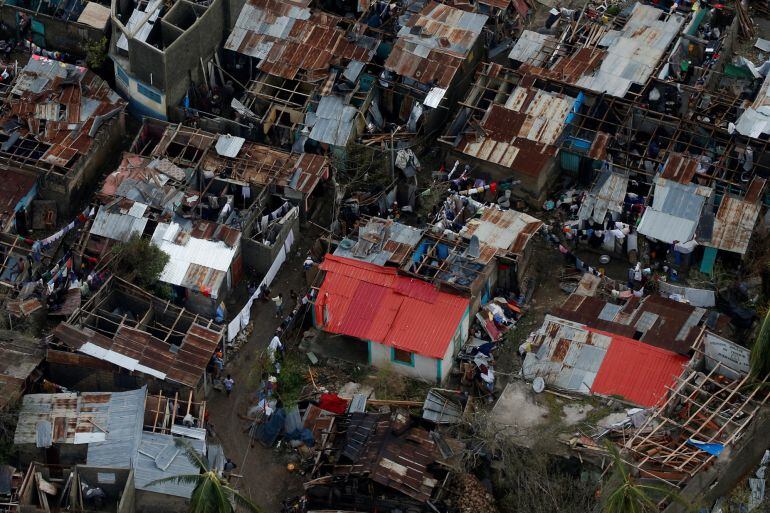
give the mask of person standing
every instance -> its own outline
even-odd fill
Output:
[[[277,296],[272,298],[272,300],[275,304],[276,318],[278,318],[282,317],[283,311],[283,294],[281,293],[280,292]]]
[[[226,380],[225,378],[224,383],[223,381],[224,385],[227,396],[229,397],[231,394],[234,383],[234,381],[228,373]]]

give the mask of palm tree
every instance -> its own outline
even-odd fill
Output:
[[[758,335],[751,349],[751,369],[754,377],[761,380],[770,372],[770,309],[768,309],[759,331]]]
[[[169,483],[195,485],[190,502],[190,513],[235,513],[236,505],[242,507],[251,513],[261,513],[261,509],[249,499],[241,495],[233,489],[225,479],[220,477],[215,469],[211,467],[189,443],[176,439],[175,441],[184,451],[189,460],[199,469],[199,473],[173,476],[152,481],[149,485]]]
[[[604,499],[602,507],[603,513],[657,513],[660,509],[658,505],[658,500],[673,500],[689,507],[679,494],[671,487],[645,484],[640,483],[630,472],[617,447],[611,443],[607,443],[612,457],[613,472],[607,484],[612,487],[610,492]]]

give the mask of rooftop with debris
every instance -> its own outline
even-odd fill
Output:
[[[109,88],[108,84],[88,69],[32,54],[28,63],[19,73],[8,95],[3,99],[0,116],[4,136],[0,150],[0,159],[9,165],[46,172],[50,171],[65,175],[88,157],[97,141],[97,137],[103,126],[125,109],[126,103],[120,96]]]

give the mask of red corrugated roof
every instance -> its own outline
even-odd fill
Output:
[[[689,360],[687,357],[625,337],[599,332],[612,336],[612,341],[591,388],[592,392],[597,394],[622,396],[627,400],[641,406],[653,406],[666,394],[666,387],[673,384],[677,376],[681,375],[683,368]]]
[[[422,281],[397,274],[396,269],[327,254],[320,267],[326,274],[316,305],[316,319],[325,331],[372,341],[434,358],[443,358],[449,344],[470,304],[466,298],[437,290],[431,285]]]

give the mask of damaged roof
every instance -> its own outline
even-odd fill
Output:
[[[433,286],[420,280],[399,275],[396,269],[327,254],[319,269],[326,272],[315,307],[317,318],[327,332],[341,334],[378,343],[433,358],[443,358],[469,307],[468,299],[438,290]]]
[[[579,219],[585,221],[589,219],[596,223],[603,223],[608,212],[622,213],[628,184],[628,177],[622,174],[613,172],[609,169],[601,172],[595,185],[587,195],[580,207],[578,214]]]
[[[89,152],[102,125],[110,119],[124,110],[126,103],[100,78],[88,69],[36,55],[32,55],[26,66],[20,71],[13,85],[10,95],[5,99],[0,111],[0,123],[8,137],[0,148],[0,157],[8,159],[16,164],[39,168],[47,164],[58,172],[64,174]]]
[[[43,345],[37,340],[14,331],[0,330],[0,351],[2,358],[0,365],[0,410],[13,405],[22,395],[31,377],[44,359]]]
[[[199,220],[193,222],[191,226],[174,222],[158,224],[152,238],[152,242],[168,255],[169,259],[159,278],[160,281],[209,294],[215,299],[239,249],[241,234],[238,230],[219,224]]]
[[[305,153],[295,154],[248,141],[242,145],[236,157],[232,158],[219,155],[214,148],[218,135],[193,128],[176,125],[165,124],[166,128],[153,153],[167,166],[171,164],[187,167],[198,167],[203,171],[213,173],[223,179],[264,187],[273,185],[279,188],[288,188],[306,195],[311,194],[320,182],[329,176],[329,160],[321,155]],[[192,159],[182,158],[181,148],[192,148]],[[158,165],[158,169],[166,174],[166,170]]]
[[[532,176],[538,176],[549,160],[558,153],[557,143],[577,99],[561,94],[548,92],[530,87],[516,86],[503,103],[492,103],[485,112],[478,129],[466,128],[459,138],[455,148],[465,154]]]
[[[543,222],[527,214],[513,210],[499,210],[495,208],[486,208],[480,219],[470,219],[462,229],[460,235],[468,240],[474,236],[478,238],[480,244],[493,247],[499,256],[512,255],[522,255],[531,237],[543,226]]]
[[[667,389],[681,373],[689,358],[625,337],[596,330],[580,324],[547,315],[541,328],[529,336],[534,350],[526,355],[522,370],[525,378],[531,380],[540,376],[551,386],[586,394],[598,394],[606,396],[618,395],[640,406],[654,406],[666,393]]]
[[[398,38],[385,63],[385,68],[403,77],[444,89],[448,89],[452,84],[455,74],[470,53],[478,38],[488,18],[486,15],[467,12],[444,4],[429,2],[419,13],[413,14],[398,32]]]
[[[268,74],[288,79],[295,79],[301,70],[306,72],[310,80],[327,77],[331,64],[341,64],[339,60],[370,62],[379,44],[379,40],[340,28],[341,18],[319,10],[309,9],[309,0],[289,1],[267,0],[247,0],[225,45],[226,49],[259,59],[257,68]]]
[[[761,210],[762,195],[766,182],[763,178],[755,177],[749,187],[745,196],[741,198],[730,193],[723,196],[716,214],[706,208],[699,224],[697,239],[701,244],[718,249],[743,254],[747,252],[752,234]]]
[[[538,65],[524,63],[521,68],[523,72],[570,83],[600,93],[604,93],[623,98],[633,85],[644,85],[653,73],[659,62],[665,55],[684,23],[685,18],[677,14],[667,16],[655,6],[636,3],[627,21],[621,30],[610,29],[606,31],[596,47],[583,47],[568,55],[560,57],[551,68],[543,68]]]
[[[692,183],[681,183],[658,176],[655,181],[655,188],[652,206],[647,207],[638,226],[638,233],[668,243],[675,241],[686,242],[693,239],[705,204],[712,192],[712,188]]]
[[[657,295],[647,296],[641,299],[635,297],[629,298],[624,305],[618,305],[593,297],[571,294],[560,307],[552,309],[555,316],[618,335],[635,338],[647,344],[681,354],[688,354],[698,334],[697,327],[706,313],[704,309]]]
[[[395,221],[378,218],[370,218],[367,223],[359,227],[358,241],[348,239],[336,248],[334,255],[347,258],[353,258],[377,265],[384,265],[391,263],[400,266],[414,246],[419,243],[423,230],[399,223]]]
[[[130,435],[131,428],[138,425],[141,430],[143,419],[146,388],[125,392],[91,392],[85,393],[29,394],[24,396],[18,419],[13,444],[34,444],[41,449],[55,444],[89,444],[114,439],[119,441]],[[125,431],[119,427],[130,428]]]

